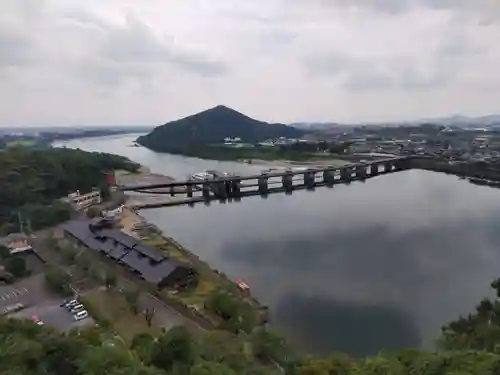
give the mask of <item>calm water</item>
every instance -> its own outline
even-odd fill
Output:
[[[481,297],[489,295],[489,282],[500,274],[500,190],[476,186],[451,176],[421,171],[406,171],[347,186],[296,192],[291,196],[280,194],[263,199],[256,197],[243,199],[240,203],[203,205],[147,210],[142,213],[170,235],[231,277],[245,279],[258,299],[271,307],[273,323],[300,349],[319,354],[335,349],[357,355],[374,353],[378,350],[432,345],[442,324],[471,310]],[[142,148],[127,147],[135,137],[111,137],[102,140],[86,139],[67,142],[67,146],[90,150],[111,152],[127,156],[159,172],[181,178],[190,173],[211,169],[243,172],[261,167],[222,162],[216,162],[155,153]]]

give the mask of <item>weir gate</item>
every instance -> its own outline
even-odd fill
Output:
[[[339,183],[348,183],[352,181],[362,180],[384,174],[405,170],[411,168],[411,157],[397,157],[388,159],[377,160],[364,163],[352,164],[340,167],[323,167],[309,168],[302,170],[293,170],[266,172],[244,176],[234,175],[204,180],[196,180],[192,179],[181,181],[176,181],[154,184],[148,184],[124,186],[117,186],[117,190],[157,194],[184,195],[187,199],[174,203],[164,203],[144,204],[141,208],[165,206],[218,199],[222,200],[254,195],[260,195],[265,196],[270,193],[279,192],[291,193],[295,189],[313,189],[317,186],[332,186]]]

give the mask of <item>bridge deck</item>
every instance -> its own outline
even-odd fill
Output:
[[[328,167],[310,168],[304,171],[286,171],[268,172],[243,176],[237,176],[239,175],[222,177],[207,181],[211,183],[234,181],[242,181],[256,179],[263,177],[270,178],[299,175],[309,172],[312,173],[316,173],[328,171],[338,171],[348,169],[368,168],[374,165],[381,165],[388,162],[392,162],[400,160],[406,160],[410,157],[397,157],[393,158],[383,159],[364,163],[352,164],[342,167],[336,167],[332,166]],[[126,191],[141,190],[170,187],[189,186],[194,186],[203,184],[204,181],[194,180],[184,180],[182,181],[174,181],[167,183],[147,184],[124,186],[119,186],[119,190]]]

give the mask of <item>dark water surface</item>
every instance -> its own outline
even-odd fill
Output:
[[[421,171],[407,171],[371,179],[366,182],[318,189],[314,192],[299,191],[290,196],[279,194],[263,199],[255,197],[229,204],[213,203],[209,206],[175,207],[142,211],[143,215],[212,265],[232,277],[244,279],[251,287],[253,295],[271,308],[273,325],[280,330],[300,349],[320,354],[333,350],[343,350],[355,355],[372,354],[379,350],[422,346],[431,348],[442,324],[470,311],[483,296],[489,295],[489,283],[500,274],[500,190],[472,185],[453,176]],[[126,147],[134,137],[114,137],[103,140],[84,139],[65,143],[69,147],[112,152],[127,156],[159,172],[179,177],[208,169],[244,172],[259,167],[228,163],[221,163],[154,153],[144,149]]]

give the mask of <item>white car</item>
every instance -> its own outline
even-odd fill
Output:
[[[82,310],[84,310],[84,306],[80,304],[79,304],[75,306],[73,306],[70,310],[70,312],[74,314]]]
[[[73,317],[75,321],[79,321],[84,319],[88,317],[88,314],[86,310],[82,310],[73,315]]]
[[[69,309],[76,305],[77,305],[80,303],[76,300],[70,300],[72,301],[67,301],[62,304],[61,306]]]

